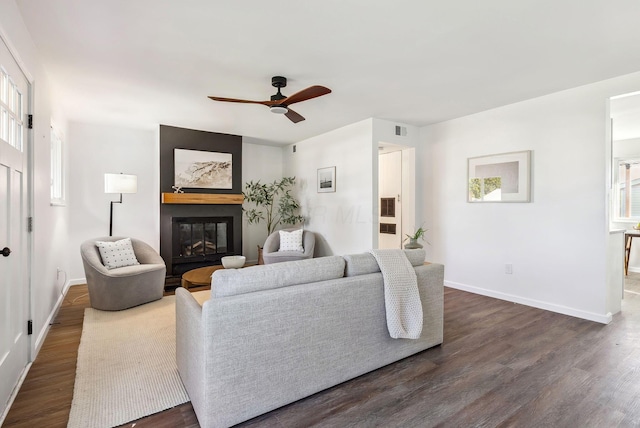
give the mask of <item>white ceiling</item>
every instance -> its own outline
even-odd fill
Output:
[[[316,1],[282,0],[16,0],[54,86],[56,99],[66,119],[151,128],[158,123],[240,135],[277,144],[295,142],[372,116],[422,126],[640,70],[640,0],[407,0],[399,2],[376,0],[330,0]],[[330,87],[334,93],[295,105],[294,109],[308,120],[295,124],[260,105],[220,103],[209,100],[207,95],[264,100],[275,92],[269,81],[274,74],[289,77],[289,86],[282,91],[286,96],[314,84]]]

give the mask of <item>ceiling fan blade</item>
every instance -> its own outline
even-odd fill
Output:
[[[276,104],[272,101],[259,101],[247,100],[231,98],[227,98],[219,97],[209,96],[210,99],[217,101],[227,102],[244,103],[259,104],[269,106]]]
[[[297,123],[301,121],[305,120],[305,118],[296,112],[290,109],[288,109],[288,112],[284,115],[288,118],[294,123]]]
[[[315,85],[302,90],[280,101],[282,104],[287,105],[311,99],[331,93],[332,91],[328,88],[321,86]]]

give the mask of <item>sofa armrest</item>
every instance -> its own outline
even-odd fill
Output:
[[[194,407],[201,406],[205,403],[205,394],[204,375],[205,363],[202,312],[202,307],[188,291],[181,287],[176,289],[176,360],[179,374],[187,390]]]

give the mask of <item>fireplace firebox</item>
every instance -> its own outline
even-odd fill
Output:
[[[219,264],[223,256],[234,254],[233,242],[233,217],[172,217],[172,261],[174,272],[181,273],[201,266]]]

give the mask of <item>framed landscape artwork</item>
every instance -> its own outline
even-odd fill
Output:
[[[180,149],[174,149],[174,181],[175,187],[184,188],[223,189],[232,189],[232,154],[226,153]]]
[[[531,151],[515,152],[476,157],[468,159],[467,201],[475,203],[480,202],[530,202],[530,173]]]
[[[336,192],[336,167],[327,167],[318,169],[317,174],[317,193]]]

